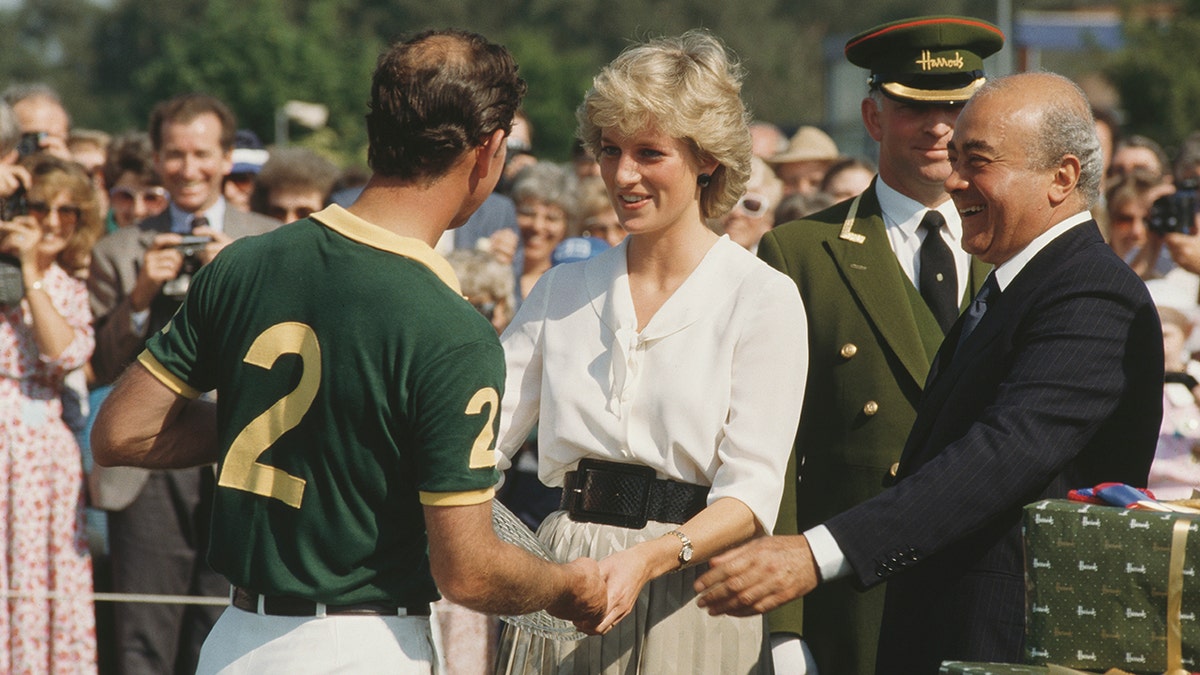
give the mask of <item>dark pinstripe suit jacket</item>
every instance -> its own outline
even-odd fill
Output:
[[[1064,497],[1069,489],[1114,480],[1144,487],[1160,424],[1163,359],[1161,326],[1145,285],[1104,243],[1093,221],[1072,228],[1041,250],[1014,279],[955,354],[962,319],[951,331],[937,355],[901,458],[897,484],[886,492],[826,522],[852,566],[858,584],[865,587],[889,580],[876,673],[915,675],[937,672],[941,659],[1021,662],[1024,620],[1023,553],[1019,530],[1021,507],[1039,498]]]

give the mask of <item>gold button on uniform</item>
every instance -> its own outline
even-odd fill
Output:
[[[899,463],[895,462],[890,466],[888,471],[889,475],[893,478],[897,476],[899,467]]]
[[[868,416],[874,416],[878,411],[879,407],[878,403],[872,400],[867,402],[863,407],[863,413]]]
[[[858,348],[854,343],[845,343],[840,350],[840,355],[845,359],[849,359],[855,356]]]

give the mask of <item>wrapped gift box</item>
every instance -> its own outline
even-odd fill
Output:
[[[968,662],[948,661],[942,663],[939,671],[939,675],[1059,675],[1080,674],[1087,675],[1086,671],[1071,669],[1052,665],[1048,666],[1020,665],[988,663],[976,663]],[[1121,671],[1113,670],[1105,675],[1123,675]]]
[[[1200,559],[1200,535],[1190,516],[1117,508],[1050,499],[1026,507],[1024,515],[1025,561],[1027,586],[1026,615],[1027,623],[1026,662],[1038,664],[1050,663],[1094,672],[1116,667],[1134,673],[1162,673],[1168,669],[1169,650],[1174,649],[1176,662],[1193,672],[1200,661],[1200,624],[1196,617],[1200,606],[1200,581],[1195,573]],[[1176,632],[1169,645],[1168,632],[1172,626]],[[1169,609],[1170,590],[1177,594]]]
[[[952,661],[942,662],[939,672],[940,675],[1048,675],[1049,671],[1047,667],[1041,666],[979,663]]]

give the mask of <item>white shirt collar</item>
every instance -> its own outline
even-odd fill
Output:
[[[876,179],[876,192],[884,218],[885,225],[890,228],[894,227],[899,229],[906,239],[917,236],[921,220],[929,207],[899,192],[885,183],[880,177]],[[949,198],[935,208],[945,219],[947,229],[950,235],[950,243],[957,243],[961,241],[962,234],[961,219],[952,201]]]
[[[1025,266],[1043,249],[1051,242],[1069,230],[1076,226],[1092,219],[1091,214],[1087,211],[1083,211],[1067,218],[1054,225],[1033,240],[1023,249],[1006,261],[997,266],[994,271],[997,283],[1001,291],[1007,288]]]
[[[226,209],[226,201],[222,195],[208,210],[195,214],[183,211],[172,201],[169,208],[172,232],[189,233],[191,229],[192,219],[201,215],[207,218],[209,222],[209,227],[215,231],[224,232],[223,226]]]

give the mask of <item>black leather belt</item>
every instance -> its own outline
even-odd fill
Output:
[[[370,602],[342,605],[328,605],[301,598],[282,596],[263,596],[255,592],[234,586],[231,603],[235,608],[254,613],[259,613],[259,600],[262,599],[262,614],[275,616],[314,617],[321,615],[320,608],[324,609],[324,615],[366,615],[389,616],[430,616],[430,608],[428,604],[405,607],[385,602]]]
[[[706,507],[709,487],[690,484],[667,479],[656,479],[654,469],[645,466],[612,462],[588,458],[580,461],[576,470],[565,475],[561,507],[569,512],[570,519],[577,522],[593,522],[637,529],[644,527],[648,521],[682,524]]]

